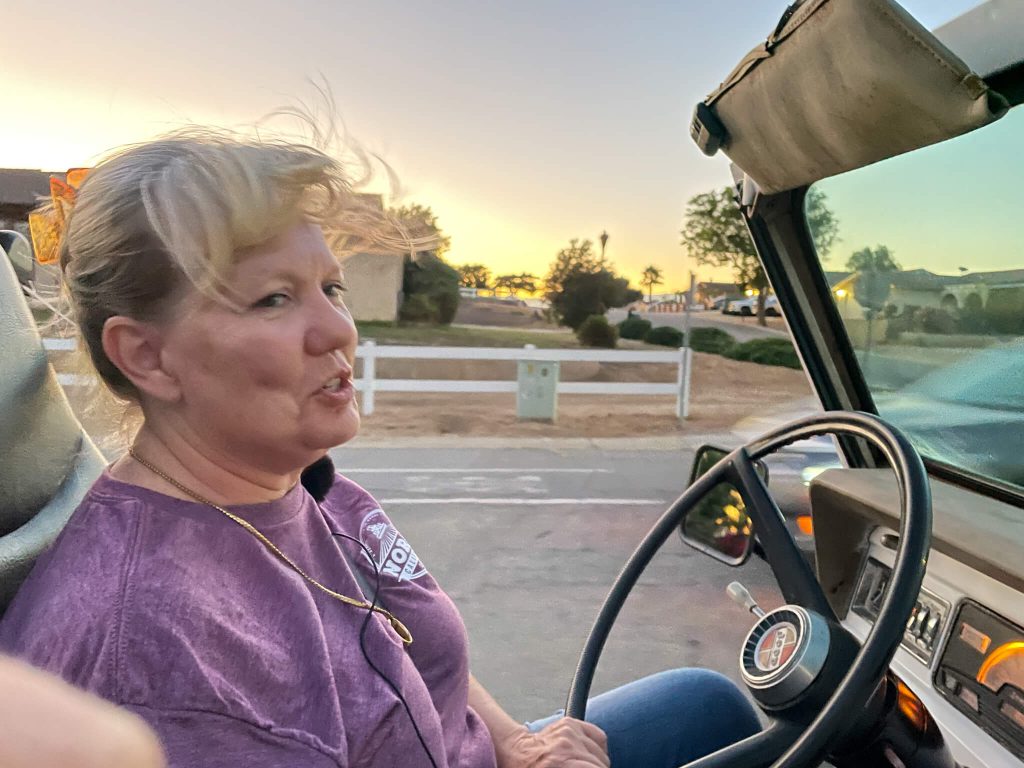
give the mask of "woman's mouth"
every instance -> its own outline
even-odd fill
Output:
[[[336,376],[327,380],[317,392],[318,396],[329,401],[333,404],[345,404],[349,403],[354,399],[355,389],[352,381],[349,377]]]

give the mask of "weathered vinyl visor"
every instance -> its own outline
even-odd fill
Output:
[[[749,53],[719,87],[697,107],[691,129],[694,139],[709,156],[720,148],[767,194],[804,186],[821,179],[972,131],[1003,116],[1009,103],[931,33],[892,0],[806,0],[791,6],[767,40]]]

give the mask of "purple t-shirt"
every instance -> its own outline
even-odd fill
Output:
[[[52,548],[42,555],[0,624],[0,648],[138,713],[155,728],[174,767],[430,766],[399,698],[365,661],[358,639],[366,611],[323,595],[268,551],[253,535],[209,506],[174,498],[116,480],[105,472],[80,505]],[[340,475],[320,508],[300,485],[275,502],[230,508],[261,531],[309,575],[340,593],[360,599],[363,594],[350,564],[362,572],[362,584],[374,584],[374,568],[356,543],[332,537],[332,530],[358,538],[371,550],[381,571],[380,601],[409,627],[415,642],[406,649],[386,620],[375,613],[366,632],[366,652],[401,692],[438,767],[494,768],[495,756],[487,728],[468,704],[467,634],[457,610],[369,493]]]

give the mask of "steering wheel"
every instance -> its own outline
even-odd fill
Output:
[[[927,474],[919,455],[904,435],[877,417],[861,412],[832,411],[805,417],[778,428],[733,451],[693,483],[658,520],[624,566],[605,601],[586,641],[569,691],[566,715],[582,720],[599,657],[621,607],[649,562],[694,506],[721,481],[731,482],[742,494],[749,515],[787,605],[763,616],[748,636],[742,656],[741,674],[769,721],[766,730],[687,764],[682,768],[808,768],[819,765],[844,735],[849,735],[854,714],[870,709],[901,639],[921,587],[931,539],[931,499]],[[845,435],[862,439],[878,449],[895,471],[902,505],[899,538],[891,580],[874,623],[862,647],[839,623],[817,579],[784,525],[782,515],[753,463],[794,442],[825,434]],[[768,635],[794,650],[789,657],[765,665],[753,658]]]

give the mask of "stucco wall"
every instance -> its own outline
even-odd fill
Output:
[[[397,321],[403,279],[403,254],[381,254],[357,253],[343,260],[342,267],[347,290],[345,301],[356,320],[369,321]]]

